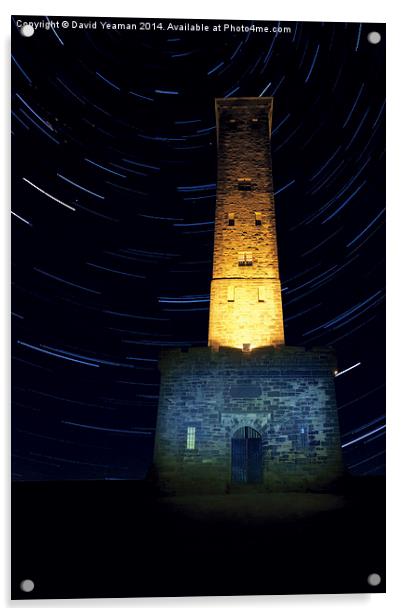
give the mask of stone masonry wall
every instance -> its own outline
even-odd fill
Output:
[[[161,488],[174,493],[224,492],[231,483],[231,438],[238,428],[249,425],[262,435],[263,460],[263,490],[303,490],[328,485],[342,474],[342,464],[334,380],[335,358],[329,349],[314,349],[310,351],[293,347],[268,347],[245,353],[235,349],[222,348],[217,353],[208,348],[193,348],[185,352],[178,349],[163,352],[160,364],[161,385],[154,459]],[[187,450],[187,426],[196,427],[195,450]]]
[[[213,274],[209,331],[209,345],[216,348],[227,343],[241,349],[243,342],[247,343],[254,339],[254,346],[264,346],[284,343],[283,323],[277,248],[270,143],[270,133],[273,98],[216,99],[218,143],[218,162]],[[256,301],[249,302],[248,291],[257,284],[266,286],[270,300],[260,305]],[[229,306],[224,291],[226,283],[219,284],[218,281],[224,281],[244,290],[243,297],[240,291],[233,305]],[[239,253],[249,253],[252,257],[252,265],[239,266]],[[243,178],[250,178],[249,190],[239,190],[239,181]],[[237,322],[240,318],[243,329],[241,337],[237,332]],[[229,214],[234,215],[234,225],[229,224]],[[260,224],[256,225],[256,211],[260,218]]]
[[[279,279],[270,279],[248,279],[246,285],[242,279],[214,279],[211,285],[210,322],[214,324],[210,334],[210,346],[214,347],[221,346],[238,348],[242,349],[244,344],[250,344],[252,349],[272,345],[283,345],[283,325],[281,303],[281,285]],[[232,287],[233,301],[227,301]]]

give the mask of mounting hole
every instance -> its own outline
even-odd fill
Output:
[[[380,575],[376,573],[373,573],[368,576],[367,581],[370,586],[378,586],[381,582],[381,577]]]
[[[24,24],[20,29],[20,34],[24,37],[32,37],[34,33],[34,30],[33,26],[29,24]]]
[[[20,582],[20,589],[24,592],[32,592],[34,588],[34,582],[30,579],[26,579]]]
[[[381,36],[379,32],[375,31],[371,31],[367,36],[367,40],[372,44],[378,44],[381,40]]]

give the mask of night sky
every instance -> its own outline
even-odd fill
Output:
[[[31,38],[22,37],[12,19],[12,396],[13,478],[17,480],[98,479],[138,479],[144,477],[152,458],[159,385],[157,362],[161,348],[206,345],[212,260],[216,177],[215,97],[246,96],[274,96],[272,152],[286,344],[300,346],[333,345],[338,357],[337,395],[345,464],[353,474],[382,474],[385,461],[385,300],[385,135],[385,25],[286,22],[293,32],[284,34],[232,33],[193,33],[164,31],[40,30]],[[366,40],[372,29],[382,33],[382,41],[375,46]],[[165,26],[169,21],[150,19]]]

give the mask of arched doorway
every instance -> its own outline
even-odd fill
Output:
[[[232,482],[237,483],[260,483],[262,480],[262,441],[260,433],[250,427],[246,426],[239,429],[233,434],[231,446],[232,460]]]

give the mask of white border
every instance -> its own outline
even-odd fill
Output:
[[[401,409],[399,387],[401,364],[400,324],[402,311],[401,300],[401,255],[398,250],[402,243],[400,237],[402,226],[400,190],[402,157],[401,152],[401,64],[402,14],[398,0],[382,0],[378,3],[367,0],[281,0],[276,3],[265,0],[248,0],[242,3],[228,0],[204,0],[201,4],[174,0],[138,2],[115,0],[109,4],[82,0],[72,0],[68,2],[40,1],[11,2],[4,0],[1,9],[1,18],[3,61],[0,65],[1,73],[2,136],[1,161],[4,172],[1,223],[2,240],[0,244],[2,290],[0,344],[1,354],[0,389],[3,399],[2,414],[4,419],[2,432],[3,444],[1,451],[4,467],[1,515],[4,548],[0,572],[1,602],[6,608],[41,610],[45,608],[74,610],[74,615],[83,610],[107,609],[111,613],[117,607],[135,609],[137,614],[163,611],[171,615],[179,611],[242,614],[247,608],[258,614],[266,615],[268,610],[288,614],[297,611],[298,616],[339,613],[370,616],[381,612],[385,614],[402,613],[400,601],[402,547],[401,542],[402,513],[401,508],[401,459],[399,453],[401,441]],[[144,599],[111,599],[10,602],[9,506],[10,445],[9,388],[9,253],[10,243],[9,224],[10,175],[9,156],[9,90],[10,14],[33,15],[136,17],[168,17],[196,19],[248,19],[294,21],[387,22],[387,96],[387,121],[388,189],[387,210],[388,244],[388,301],[388,428],[387,451],[388,483],[388,556],[387,595],[336,595],[186,598]]]
[[[127,17],[162,17],[220,19],[251,19],[291,21],[300,20],[304,21],[381,22],[388,21],[395,9],[392,3],[386,0],[377,4],[362,1],[338,0],[332,3],[319,2],[315,0],[282,0],[277,3],[252,0],[241,3],[235,3],[229,0],[221,0],[217,2],[206,0],[200,4],[186,1],[172,0],[168,2],[161,0],[153,0],[142,3],[125,0],[117,0],[102,6],[101,12],[99,3],[86,0],[72,0],[68,2],[56,2],[38,0],[33,2],[28,1],[11,3],[13,14],[60,15]]]

